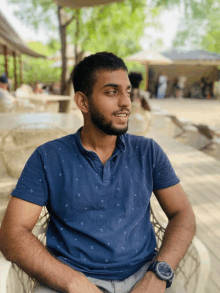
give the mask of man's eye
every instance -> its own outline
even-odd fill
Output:
[[[114,90],[110,91],[108,91],[107,94],[115,94],[117,92]]]

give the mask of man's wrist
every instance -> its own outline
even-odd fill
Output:
[[[165,289],[166,287],[166,281],[161,279],[158,277],[157,276],[154,272],[150,271],[149,270],[146,274],[147,280],[148,278],[149,283],[156,284],[158,285],[156,286],[159,286]]]

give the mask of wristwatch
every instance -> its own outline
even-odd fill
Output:
[[[167,285],[166,284],[166,288],[168,288],[172,285],[172,281],[174,277],[174,273],[170,265],[167,263],[163,261],[156,261],[152,263],[151,263],[147,271],[151,271],[155,273],[157,277],[161,279],[162,280],[166,281]]]

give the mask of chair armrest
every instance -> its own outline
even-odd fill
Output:
[[[9,272],[12,266],[12,264],[11,262],[6,260],[2,253],[0,251],[0,292],[3,293],[8,293],[6,292],[7,286],[7,282],[9,274]]]

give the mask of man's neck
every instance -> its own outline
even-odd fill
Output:
[[[85,125],[84,125],[83,129],[82,129],[80,134],[81,138],[81,141],[83,146],[86,150],[95,152],[99,157],[103,164],[110,158],[114,151],[116,145],[117,137],[117,136],[112,135],[108,135],[103,132],[100,130],[90,125],[89,127]]]

